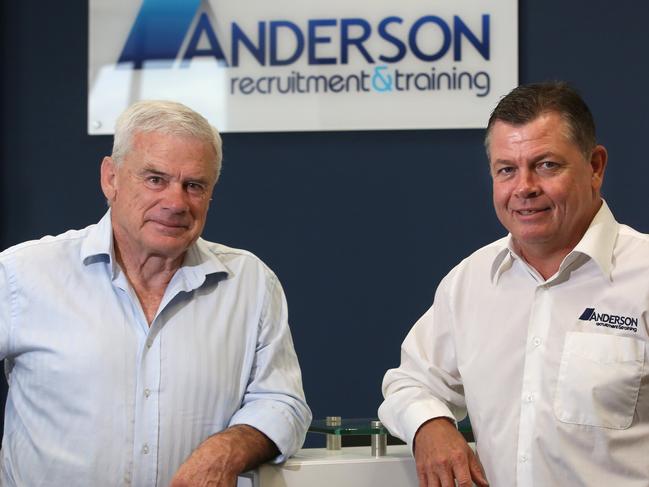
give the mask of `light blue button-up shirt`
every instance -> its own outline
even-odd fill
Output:
[[[312,416],[303,396],[300,372],[288,326],[286,301],[277,277],[253,254],[200,239],[188,249],[184,264],[170,282],[150,328],[137,297],[114,258],[110,212],[96,225],[12,247],[0,254],[0,358],[5,358],[9,386],[2,451],[0,484],[4,486],[166,486],[188,455],[208,436],[235,424],[249,424],[266,434],[281,449],[280,461],[300,448]]]

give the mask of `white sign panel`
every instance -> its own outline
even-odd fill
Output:
[[[111,134],[117,116],[132,102],[143,99],[168,99],[180,101],[202,113],[221,131],[276,131],[466,128],[483,128],[498,99],[517,84],[518,54],[517,0],[308,0],[90,0],[88,128],[89,134]]]

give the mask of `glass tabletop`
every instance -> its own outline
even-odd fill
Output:
[[[375,418],[355,418],[353,419],[342,419],[338,422],[330,424],[324,419],[313,420],[308,430],[309,432],[318,433],[339,435],[344,436],[357,435],[388,434],[388,430],[382,426],[379,428],[372,428],[371,422],[378,420]],[[472,428],[468,418],[458,423],[458,430],[465,436],[470,436],[472,442]]]
[[[356,418],[354,419],[343,419],[339,421],[329,422],[325,419],[313,420],[309,428],[309,432],[339,435],[343,436],[354,435],[388,434],[387,428],[381,426],[377,428],[371,425],[372,421],[377,421],[377,418]]]

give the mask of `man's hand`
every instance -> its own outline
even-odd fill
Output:
[[[472,482],[481,487],[489,486],[485,475],[478,459],[467,443],[451,421],[447,418],[435,418],[425,423],[418,429],[414,439],[414,454],[420,487],[455,487],[456,482],[458,487],[472,487]]]
[[[180,467],[168,487],[236,487],[237,478],[239,474],[275,457],[280,453],[274,443],[262,433],[251,426],[243,425],[236,425],[212,436],[205,440],[189,457]]]

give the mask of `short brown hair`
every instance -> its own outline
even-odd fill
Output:
[[[550,112],[557,112],[566,123],[570,133],[566,134],[580,149],[586,159],[590,159],[590,154],[596,144],[596,132],[594,120],[590,110],[577,91],[565,82],[554,81],[550,82],[522,85],[514,89],[501,99],[490,115],[484,142],[488,158],[491,131],[494,124],[499,121],[515,126],[519,126],[529,123],[542,114]]]

